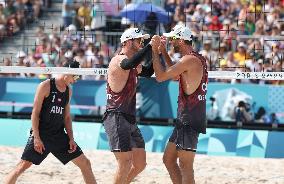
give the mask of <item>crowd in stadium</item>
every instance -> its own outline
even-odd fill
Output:
[[[25,25],[34,21],[38,19],[44,5],[42,1],[40,0],[0,0],[0,41],[3,41],[4,38],[8,36],[12,36],[16,34],[20,31],[24,29]]]
[[[209,70],[228,70],[232,71],[236,70],[257,71],[282,71],[283,65],[283,58],[284,41],[279,41],[279,36],[284,36],[284,1],[278,1],[268,0],[264,5],[262,0],[253,1],[239,0],[205,0],[203,1],[191,0],[183,2],[183,0],[166,0],[161,6],[168,12],[170,12],[171,20],[169,24],[162,24],[158,22],[154,15],[148,18],[144,23],[136,24],[124,18],[121,19],[121,33],[126,27],[137,26],[151,34],[162,34],[163,32],[168,31],[177,24],[185,24],[191,28],[193,35],[196,36],[194,44],[195,48],[201,54],[207,58]],[[105,30],[106,24],[106,19],[110,18],[108,10],[115,12],[115,9],[122,9],[132,3],[138,3],[139,1],[126,1],[126,4],[108,7],[107,11],[102,3],[91,3],[87,1],[79,3],[68,0],[63,0],[62,13],[63,24],[65,31],[63,34],[52,33],[49,35],[45,34],[42,27],[38,28],[36,35],[39,44],[28,53],[20,50],[16,56],[18,59],[17,65],[30,66],[61,66],[64,61],[74,58],[80,62],[82,67],[103,67],[107,66],[110,59],[114,54],[118,47],[117,43],[109,43],[103,38],[104,31],[91,38],[87,38],[76,32],[81,30]],[[33,1],[29,0],[24,1],[18,0],[15,2],[9,0],[5,8],[0,11],[0,18],[6,19],[6,25],[14,24],[12,31],[19,29],[24,22],[23,17],[29,18],[23,14],[28,12],[26,8],[33,8],[34,17],[38,17],[40,8],[42,2],[38,0]],[[245,80],[240,81],[230,80],[221,80],[225,82],[271,83],[277,84],[282,81],[273,81]],[[169,49],[169,53],[173,60],[178,60],[179,55],[175,53],[173,49]],[[7,26],[3,25],[0,20],[1,30],[7,30]],[[7,57],[4,63],[6,65],[12,64]]]
[[[62,27],[54,28],[53,32],[47,34],[43,27],[39,27],[35,33],[37,45],[27,51],[20,51],[15,55],[16,63],[12,62],[11,58],[4,58],[4,65],[8,66],[59,67],[66,62],[74,59],[79,62],[82,68],[106,68],[110,60],[120,49],[119,34],[114,41],[106,37],[106,32],[122,32],[127,28],[137,26],[152,35],[167,32],[177,24],[185,24],[190,28],[194,37],[194,48],[207,59],[208,69],[212,71],[255,71],[276,72],[283,71],[284,63],[284,41],[278,38],[284,35],[284,0],[268,0],[264,5],[262,0],[249,1],[245,0],[194,0],[165,0],[162,5],[157,2],[152,4],[160,6],[168,12],[171,18],[170,24],[161,24],[154,14],[150,14],[146,21],[138,24],[118,15],[121,10],[132,3],[139,3],[139,0],[130,0],[114,5],[108,5],[97,0],[92,3],[87,1],[81,2],[74,2],[70,0],[63,0],[62,7]],[[40,0],[9,0],[4,3],[0,0],[0,39],[7,35],[12,35],[21,29],[25,23],[38,18],[42,7],[45,3]],[[209,79],[213,81],[218,81],[230,83],[242,83],[281,84],[282,81],[241,80]],[[258,114],[252,115],[251,119],[257,119],[261,122],[271,123],[275,120],[273,114],[267,115],[261,108]],[[46,78],[46,75],[23,74],[0,74],[4,76],[18,76]],[[108,20],[119,20],[121,25],[111,30],[107,23]],[[175,62],[181,57],[170,46],[168,53]],[[104,80],[105,76],[83,76],[82,79],[91,80]],[[85,33],[89,31],[96,31],[95,35]]]

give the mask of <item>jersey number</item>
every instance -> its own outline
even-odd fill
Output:
[[[55,96],[56,95],[53,95],[52,103],[53,102],[54,104]]]

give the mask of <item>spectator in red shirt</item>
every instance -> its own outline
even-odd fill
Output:
[[[218,16],[214,16],[212,19],[211,24],[209,26],[209,30],[214,31],[220,31],[223,27],[223,26],[220,22],[218,18]]]

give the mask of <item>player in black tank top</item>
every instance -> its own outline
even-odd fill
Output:
[[[46,137],[46,138],[59,135],[64,134],[64,122],[65,108],[66,106],[69,102],[69,87],[67,86],[65,91],[63,92],[59,91],[56,86],[55,82],[55,78],[51,78],[50,81],[50,91],[49,96],[44,99],[40,113],[39,118],[39,132],[41,133],[41,137]]]
[[[21,160],[14,170],[9,173],[5,181],[6,184],[15,183],[18,177],[33,164],[38,165],[51,153],[64,164],[67,164],[70,160],[81,169],[85,182],[95,184],[96,182],[91,167],[90,161],[86,158],[81,149],[75,142],[73,137],[72,122],[70,112],[70,106],[71,90],[68,86],[73,83],[78,79],[78,76],[66,75],[60,75],[60,76],[41,82],[36,91],[32,115],[32,130],[26,146],[22,155]],[[78,68],[80,63],[73,61],[64,65],[65,67]]]

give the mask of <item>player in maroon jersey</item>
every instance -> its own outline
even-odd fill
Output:
[[[137,77],[140,76],[149,77],[154,73],[152,63],[148,63],[148,65],[143,66],[140,64],[147,52],[151,52],[151,45],[149,44],[143,48],[143,40],[151,37],[147,34],[143,34],[138,28],[129,28],[121,35],[122,51],[112,59],[109,65],[107,81],[107,101],[106,112],[103,119],[104,127],[108,138],[111,151],[113,152],[116,158],[118,164],[114,184],[121,184],[130,183],[138,174],[144,170],[146,163],[145,143],[140,131],[136,123],[136,97]]]
[[[179,78],[179,89],[178,104],[177,119],[175,126],[164,153],[163,161],[170,175],[172,182],[178,184],[195,184],[194,175],[193,164],[198,141],[199,133],[206,133],[206,97],[208,77],[205,58],[193,50],[192,45],[192,35],[190,29],[182,25],[178,25],[169,33],[165,33],[163,38],[156,35],[152,38],[153,64],[157,82]],[[178,63],[173,64],[167,52],[165,46],[165,38],[169,39],[176,52],[180,53],[181,57]],[[166,62],[166,69],[161,65],[159,54],[162,54]],[[179,159],[179,166],[177,163],[177,159]]]

